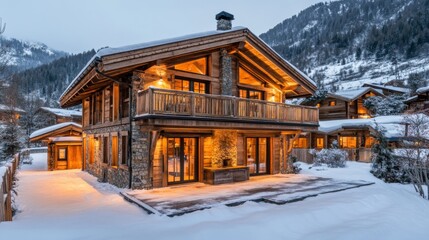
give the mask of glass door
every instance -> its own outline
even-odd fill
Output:
[[[168,183],[179,183],[195,181],[197,178],[197,164],[198,160],[197,147],[197,138],[167,138],[168,171]]]
[[[249,168],[249,173],[252,175],[266,174],[269,173],[269,138],[246,138],[247,160],[247,165]]]

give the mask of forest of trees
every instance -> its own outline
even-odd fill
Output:
[[[306,71],[314,67],[331,63],[345,63],[345,59],[352,57],[356,59],[373,58],[377,60],[398,61],[404,61],[410,58],[427,55],[429,51],[429,0],[343,0],[326,3],[320,3],[304,10],[298,15],[288,19],[261,35],[262,39],[272,46],[279,54],[289,60],[299,68]]]

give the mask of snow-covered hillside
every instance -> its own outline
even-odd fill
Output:
[[[68,55],[64,52],[55,50],[50,48],[42,43],[18,40],[13,38],[8,38],[4,37],[0,39],[0,45],[3,50],[0,55],[0,62],[5,63],[9,66],[11,71],[19,71],[39,66],[44,64],[49,63],[59,58]]]
[[[401,80],[396,83],[405,82],[411,73],[421,73],[423,78],[429,78],[428,64],[429,60],[429,18],[427,13],[429,8],[429,0],[340,0],[316,4],[304,10],[297,15],[284,21],[260,36],[265,41],[282,56],[294,64],[321,85],[325,85],[336,89],[357,87],[364,83],[383,83],[393,80]]]

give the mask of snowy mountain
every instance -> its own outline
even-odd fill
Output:
[[[284,21],[260,36],[265,41],[280,54],[303,70],[318,83],[336,89],[351,88],[360,86],[364,83],[383,83],[395,80],[395,85],[401,85],[411,73],[419,73],[424,77],[429,77],[428,63],[429,41],[429,1],[425,0],[342,0],[331,2],[319,3],[304,10],[297,15]]]
[[[45,64],[52,62],[52,61],[67,55],[67,53],[49,48],[49,47],[42,43],[23,41],[12,38],[4,38],[0,38],[0,45],[2,49],[4,49],[0,55],[0,62],[7,64],[9,70],[7,73],[20,71],[36,67]]]

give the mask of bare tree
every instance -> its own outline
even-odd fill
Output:
[[[406,117],[405,122],[407,126],[407,139],[403,141],[404,149],[399,153],[402,157],[402,168],[407,174],[417,193],[422,197],[429,200],[429,138],[428,140],[429,132],[429,117],[423,114],[414,114]]]

